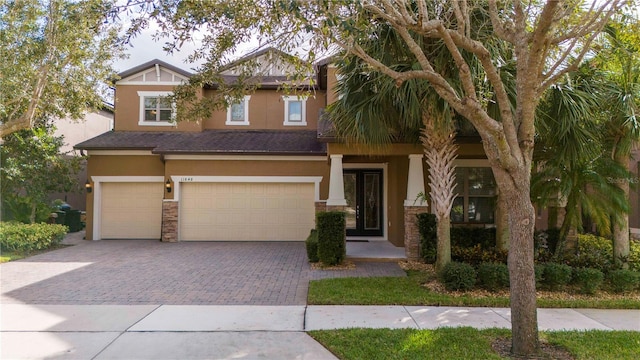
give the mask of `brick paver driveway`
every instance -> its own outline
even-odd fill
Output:
[[[163,243],[157,241],[135,240],[89,242],[31,257],[23,260],[0,265],[0,303],[53,304],[121,304],[244,305],[305,305],[309,280],[328,277],[361,276],[404,276],[404,272],[394,263],[357,263],[356,270],[332,271],[311,270],[307,263],[304,242],[197,242]]]

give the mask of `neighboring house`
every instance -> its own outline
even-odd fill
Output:
[[[105,103],[102,109],[87,113],[83,119],[79,120],[73,120],[68,118],[60,119],[55,122],[56,129],[54,136],[64,136],[64,144],[60,149],[60,153],[68,153],[74,151],[73,145],[92,138],[109,131],[113,129],[113,123],[114,113],[111,105]],[[59,199],[66,201],[74,209],[81,210],[85,210],[86,204],[86,192],[53,193],[48,197],[52,200]],[[86,167],[85,167],[77,174],[78,182],[84,189],[84,185],[87,180],[87,174]]]
[[[115,83],[115,130],[75,145],[88,154],[88,172],[93,190],[87,197],[87,239],[161,239],[165,241],[303,241],[315,225],[315,212],[323,210],[346,210],[348,238],[386,241],[406,249],[409,258],[418,256],[418,238],[415,213],[429,211],[417,198],[425,189],[428,173],[423,167],[423,147],[418,144],[395,144],[379,151],[344,144],[331,137],[331,127],[322,116],[323,109],[335,100],[336,69],[328,63],[317,64],[309,97],[288,96],[278,89],[286,74],[277,60],[283,54],[269,48],[246,58],[261,63],[264,71],[259,88],[239,102],[201,122],[171,122],[176,115],[173,106],[162,98],[193,74],[158,60],[151,61],[119,74],[122,79]],[[479,139],[471,138],[461,142],[458,159],[458,197],[454,206],[454,222],[492,226],[494,220],[496,187]],[[212,86],[202,88],[202,97],[212,94],[217,90]],[[232,69],[224,74],[231,81],[236,76]]]

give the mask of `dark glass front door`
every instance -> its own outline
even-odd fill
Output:
[[[382,170],[376,169],[355,169],[353,170],[344,170],[343,175],[344,179],[345,197],[347,202],[346,215],[346,220],[347,236],[383,236],[383,197]]]

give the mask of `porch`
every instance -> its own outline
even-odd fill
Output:
[[[387,241],[373,240],[359,240],[357,241],[347,240],[346,246],[347,250],[347,259],[354,261],[366,261],[395,262],[407,259],[404,247],[397,247]]]

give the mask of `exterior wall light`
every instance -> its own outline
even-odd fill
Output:
[[[85,188],[87,193],[91,193],[92,191],[92,185],[89,181],[88,178],[85,183]]]
[[[165,183],[165,187],[167,192],[170,193],[171,193],[172,189],[171,183],[169,179],[167,179]]]

